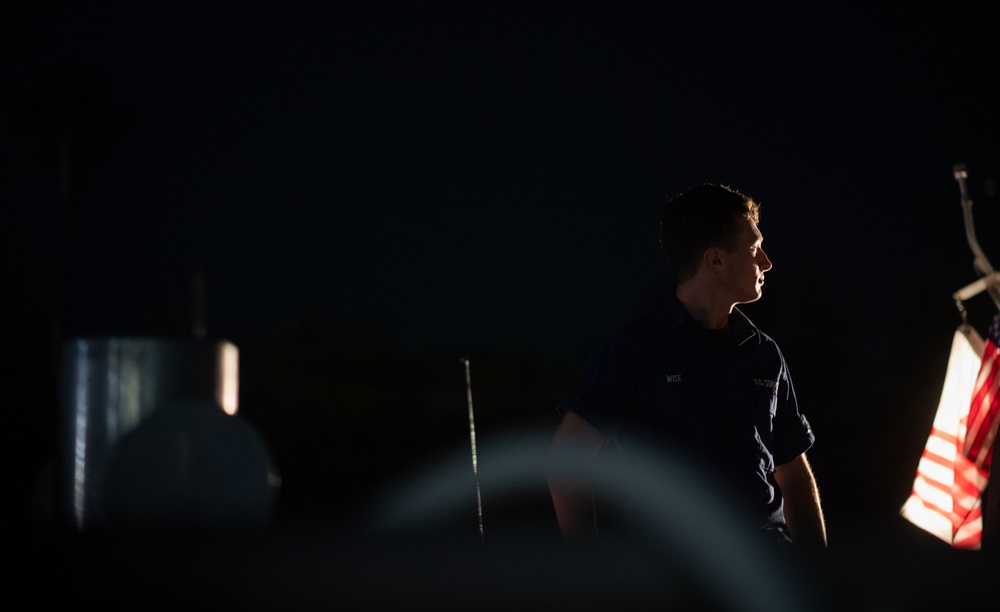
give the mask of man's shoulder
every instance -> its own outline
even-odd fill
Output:
[[[742,332],[744,336],[755,339],[758,345],[770,345],[776,348],[779,346],[773,337],[761,329],[738,308],[734,308],[732,318],[737,331]]]
[[[672,328],[664,319],[661,314],[654,311],[648,311],[633,319],[602,339],[593,350],[606,360],[630,362],[644,359],[651,353],[658,353],[680,344],[677,337],[679,330]]]
[[[785,357],[777,341],[772,336],[756,327],[745,315],[739,314],[750,327],[745,329],[750,330],[746,339],[740,346],[738,353],[751,364],[765,365],[769,367],[777,367],[783,371],[787,372],[787,367]]]
[[[624,343],[645,343],[668,338],[674,330],[667,320],[662,311],[652,309],[641,314],[619,329],[609,338],[613,341]]]

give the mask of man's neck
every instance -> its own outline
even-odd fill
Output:
[[[707,329],[725,329],[728,325],[734,304],[721,299],[711,287],[705,286],[700,283],[698,277],[677,285],[675,293],[678,299],[693,318],[701,323]]]

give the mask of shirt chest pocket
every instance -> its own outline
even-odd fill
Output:
[[[761,420],[765,418],[768,422],[775,417],[779,395],[782,391],[781,384],[774,372],[760,374],[752,374],[748,379],[731,381],[730,389],[731,399],[738,399],[754,417],[755,422],[759,427],[765,423]]]

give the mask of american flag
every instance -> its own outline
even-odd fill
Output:
[[[993,319],[980,355],[970,338],[975,332],[961,329],[955,332],[944,386],[935,420],[919,463],[911,494],[902,509],[902,515],[914,524],[957,548],[979,549],[982,541],[982,494],[989,480],[992,451],[1000,419],[996,416],[1000,410],[1000,312]]]
[[[982,361],[970,407],[964,449],[964,454],[973,463],[989,472],[997,427],[1000,422],[996,417],[1000,407],[998,392],[1000,386],[1000,312],[994,318],[987,337]]]

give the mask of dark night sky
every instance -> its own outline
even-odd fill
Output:
[[[375,311],[389,316],[402,343],[434,342],[465,349],[479,344],[516,342],[554,355],[575,356],[595,337],[626,323],[662,285],[656,218],[663,199],[703,181],[728,183],[762,202],[765,246],[774,263],[762,301],[746,311],[780,342],[814,398],[828,391],[823,346],[835,345],[823,317],[836,317],[854,331],[861,377],[910,369],[885,346],[902,333],[916,337],[910,359],[937,367],[921,383],[923,424],[930,424],[957,315],[950,294],[975,279],[951,166],[967,164],[980,241],[993,263],[1000,266],[1000,201],[993,182],[1000,180],[1000,11],[996,4],[885,8],[807,3],[783,10],[701,3],[638,10],[597,3],[526,5],[468,3],[463,7],[331,2],[299,5],[126,3],[37,2],[3,22],[1,98],[6,100],[60,65],[76,65],[111,80],[108,108],[126,110],[133,119],[80,198],[72,333],[99,335],[149,333],[149,321],[167,310],[186,311],[191,273],[200,264],[208,270],[209,332],[250,348],[308,309],[324,309],[352,317]],[[26,160],[20,139],[4,136],[0,228],[6,251],[5,309],[44,328],[50,316],[56,263],[57,184]],[[815,420],[841,435],[849,426],[821,413]],[[805,350],[805,333],[821,348]],[[907,448],[923,446],[920,432]]]
[[[662,199],[704,180],[729,183],[761,200],[775,286],[786,269],[822,275],[829,296],[864,294],[859,306],[876,312],[901,284],[919,288],[927,305],[974,279],[950,167],[959,160],[969,165],[981,240],[990,255],[998,205],[982,188],[997,172],[998,51],[996,9],[907,12],[838,8],[767,12],[711,8],[621,10],[599,5],[553,8],[403,9],[376,4],[294,8],[97,8],[75,3],[42,3],[19,21],[6,20],[16,54],[6,53],[4,96],[63,63],[76,64],[112,79],[111,108],[126,108],[134,120],[79,202],[78,292],[73,324],[80,333],[136,332],[147,311],[186,301],[190,274],[199,262],[208,268],[211,330],[238,340],[315,305],[351,314],[377,309],[391,314],[401,337],[462,343],[514,338],[555,350],[622,323],[661,281],[655,225]],[[53,243],[54,186],[29,173],[16,171],[5,179],[5,242],[27,241],[40,264]],[[44,307],[48,280],[33,264],[12,268],[19,294]]]

